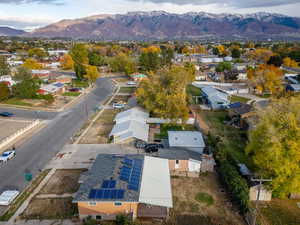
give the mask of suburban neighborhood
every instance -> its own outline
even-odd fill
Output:
[[[0,40],[0,224],[81,225],[241,225],[300,225],[300,42],[275,39],[241,39],[211,38],[195,40],[186,39],[134,40],[108,40],[34,37],[29,35],[16,37],[1,35]],[[155,18],[159,18],[163,12],[153,12]],[[76,23],[65,20],[64,24]],[[150,16],[139,12],[139,16]],[[103,23],[101,16],[97,23]]]

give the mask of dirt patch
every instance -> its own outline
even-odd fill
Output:
[[[99,119],[95,121],[95,122],[84,137],[81,139],[80,144],[105,144],[109,143],[109,135],[113,127],[114,123],[113,121],[117,113],[121,111],[113,109],[107,109],[103,111],[103,112],[99,118]]]
[[[39,194],[55,194],[59,195],[69,193],[75,193],[78,189],[80,185],[79,185],[78,181],[81,174],[84,170],[75,169],[73,170],[57,170],[55,173],[43,188],[40,192]]]
[[[48,219],[67,219],[71,218],[78,213],[76,204],[72,203],[72,198],[68,198],[46,199],[37,199],[35,198],[30,202],[28,206],[24,212],[21,216],[22,219],[41,219],[39,220]]]
[[[172,178],[172,187],[174,206],[173,210],[171,210],[171,217],[177,224],[202,225],[200,224],[207,225],[243,225],[245,224],[242,217],[240,216],[238,212],[231,204],[229,199],[218,182],[218,176],[214,173],[207,173],[209,174],[202,175],[198,178],[176,177]],[[213,198],[213,204],[209,205],[200,202],[196,200],[196,196],[200,193],[206,193]],[[185,223],[179,223],[179,221],[185,221]]]

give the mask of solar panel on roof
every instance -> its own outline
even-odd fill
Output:
[[[118,190],[111,190],[110,195],[111,200],[112,199],[116,199],[117,198],[117,194]]]
[[[120,180],[128,182],[129,180],[129,176],[120,176]]]
[[[103,190],[99,189],[98,189],[96,193],[96,199],[102,199],[103,197]]]
[[[117,199],[123,199],[124,198],[125,190],[121,189],[119,189],[117,193]]]
[[[124,164],[129,165],[127,166],[132,166],[133,164],[133,160],[126,158],[124,160]]]
[[[116,181],[115,180],[111,180],[109,186],[109,188],[115,188],[116,186]]]
[[[139,187],[137,185],[129,184],[128,187],[129,191],[130,190],[138,191]]]
[[[110,197],[110,190],[104,190],[103,195],[103,199],[109,199]]]
[[[104,180],[102,184],[102,188],[108,188],[110,183],[110,180]]]
[[[95,198],[96,196],[96,192],[98,192],[94,189],[92,189],[89,194],[89,198],[92,199],[90,198]]]

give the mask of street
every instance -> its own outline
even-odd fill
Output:
[[[70,139],[83,125],[86,121],[94,112],[95,107],[101,104],[113,91],[113,85],[109,78],[99,78],[96,83],[96,88],[89,94],[82,99],[78,103],[68,110],[59,113],[47,112],[36,112],[24,110],[16,110],[0,108],[0,111],[9,111],[14,113],[18,116],[29,118],[36,118],[48,120],[47,126],[17,149],[17,155],[13,160],[8,162],[5,166],[0,168],[0,193],[8,189],[14,189],[23,190],[26,185],[24,177],[24,172],[29,171],[33,174],[33,178],[37,175],[39,171],[43,169],[48,162],[61,150],[64,145],[68,143]]]

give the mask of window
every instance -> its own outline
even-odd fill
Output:
[[[121,206],[123,204],[120,202],[115,202],[114,205],[117,206]]]
[[[102,220],[102,216],[100,215],[96,215],[96,220]]]
[[[88,202],[88,205],[91,206],[96,206],[98,204],[95,202]]]
[[[179,160],[176,160],[176,164],[178,165],[179,164]]]

